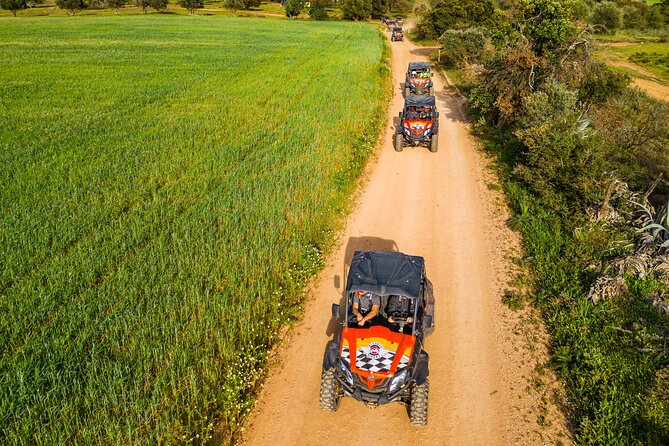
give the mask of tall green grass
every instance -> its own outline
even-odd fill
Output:
[[[382,42],[373,26],[351,23],[316,23],[227,18],[135,16],[0,20],[0,294],[0,444],[118,443],[146,444],[200,441],[222,426],[223,437],[234,433],[253,401],[267,353],[281,327],[296,317],[304,299],[300,288],[320,265],[320,252],[343,210],[356,173],[371,151],[381,123],[386,96]]]

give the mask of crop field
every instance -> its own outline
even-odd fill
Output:
[[[0,18],[0,386],[0,444],[142,444],[199,442],[212,435],[229,440],[249,409],[263,373],[262,368],[280,329],[300,314],[304,281],[321,266],[321,249],[328,244],[357,177],[378,136],[387,98],[384,46],[374,26],[354,23],[321,23],[263,19],[150,15],[109,17]]]

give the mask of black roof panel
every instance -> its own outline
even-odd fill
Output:
[[[435,97],[426,95],[408,95],[405,100],[405,107],[410,106],[426,106],[435,107]]]
[[[408,65],[409,70],[415,69],[418,70],[430,69],[430,64],[427,62],[409,62],[409,67]]]
[[[419,298],[422,275],[424,268],[424,261],[423,257],[407,255],[399,252],[375,251],[356,251],[351,262],[347,283],[347,292],[360,291],[368,291],[383,296],[394,294],[399,294],[414,298]]]

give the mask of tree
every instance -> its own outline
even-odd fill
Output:
[[[611,33],[622,26],[622,22],[623,14],[621,9],[613,2],[603,2],[598,4],[594,7],[589,20],[591,24],[596,26],[600,29],[602,29],[606,32]]]
[[[149,0],[133,0],[133,3],[137,6],[141,7],[144,14],[148,13],[147,12],[147,10],[150,6],[149,2],[151,1]]]
[[[417,31],[420,36],[431,39],[438,39],[447,29],[456,28],[464,28],[477,26],[484,27],[491,29],[496,29],[496,17],[494,4],[492,0],[438,0],[434,7],[425,14],[418,24]]]
[[[169,3],[169,0],[148,0],[148,2],[149,6],[158,12],[166,10]]]
[[[56,4],[58,8],[67,10],[69,15],[75,15],[77,11],[82,10],[87,8],[87,4],[82,0],[56,0]]]
[[[390,9],[389,4],[389,0],[372,0],[372,10],[371,14],[372,18],[376,19],[380,18],[388,13]]]
[[[297,17],[305,7],[305,0],[286,0],[284,5],[287,17]]]
[[[371,15],[372,11],[372,0],[341,0],[341,7],[344,19],[359,21],[357,20],[364,20],[368,19]]]
[[[442,55],[456,65],[463,66],[471,62],[482,62],[487,50],[491,47],[490,36],[491,32],[484,28],[470,28],[462,30],[450,29],[444,32],[439,39],[439,43],[443,46]]]
[[[317,20],[327,20],[328,16],[326,9],[326,0],[312,0],[311,5],[309,9],[309,14],[312,19]]]
[[[0,8],[2,9],[11,11],[16,18],[16,12],[19,10],[26,9],[28,6],[25,0],[0,0]]]
[[[257,7],[261,5],[261,0],[225,0],[224,3],[225,7],[232,10],[248,10],[253,7]]]
[[[575,28],[568,18],[568,12],[557,0],[530,0],[524,12],[520,26],[525,37],[529,38],[532,42],[533,49],[538,55],[542,55],[565,44],[576,32]]]
[[[119,12],[120,8],[124,6],[127,2],[127,0],[106,0],[105,3],[107,7],[111,8],[116,12],[114,13],[119,14]]]
[[[195,14],[196,9],[200,9],[204,8],[204,4],[203,0],[178,0],[178,4],[182,7],[188,10],[189,14],[193,15],[194,14]]]

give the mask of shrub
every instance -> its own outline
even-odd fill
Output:
[[[560,3],[555,0],[530,0],[524,12],[524,16],[529,17],[525,23],[520,25],[525,27],[524,35],[530,39],[534,50],[538,55],[542,55],[551,50],[557,49],[562,46],[575,34],[576,30],[568,18],[568,12]]]
[[[323,20],[328,20],[328,15],[326,9],[326,5],[325,1],[321,0],[313,0],[309,9],[309,14],[311,18],[318,21]]]
[[[56,0],[56,4],[58,8],[67,10],[69,15],[75,15],[77,11],[82,10],[87,8],[87,4],[82,0]]]
[[[471,62],[478,63],[482,62],[491,45],[490,40],[490,31],[485,28],[469,28],[461,30],[450,29],[444,32],[439,39],[439,43],[443,46],[442,53],[446,59],[458,66],[464,66]]]
[[[447,29],[479,26],[484,26],[490,29],[497,29],[495,21],[496,17],[494,3],[490,0],[439,0],[423,17],[419,22],[416,29],[417,33],[420,37],[431,39],[438,39]]]
[[[178,0],[178,4],[182,7],[188,10],[189,14],[195,14],[196,9],[200,9],[204,8],[204,4],[203,0]]]
[[[612,33],[621,27],[623,22],[622,23],[623,14],[621,9],[613,2],[602,2],[595,5],[591,14],[589,21],[592,25],[594,25],[597,31],[601,32]]]
[[[372,0],[342,0],[341,5],[342,12],[345,19],[354,20],[356,21],[368,19],[371,15],[372,11]]]
[[[385,15],[389,12],[390,8],[389,0],[372,0],[372,8],[371,15],[373,19],[378,19]]]
[[[287,17],[297,17],[301,13],[305,6],[305,0],[286,0],[284,5]]]
[[[583,0],[566,0],[564,5],[568,12],[568,14],[571,20],[583,20],[587,19],[591,11],[590,5]]]
[[[127,0],[105,0],[105,6],[114,10],[116,14],[120,14],[119,13],[120,8],[124,6],[127,2]]]

